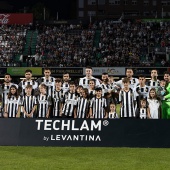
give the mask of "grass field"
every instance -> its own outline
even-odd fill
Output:
[[[170,149],[133,148],[101,148],[97,147],[95,148],[85,147],[79,148],[81,147],[18,147],[6,146],[4,147],[0,146],[0,170],[8,170],[19,169],[24,170],[28,169],[30,170],[34,169],[49,170],[61,169],[61,170],[65,169],[78,170],[116,170],[168,170],[170,167]]]

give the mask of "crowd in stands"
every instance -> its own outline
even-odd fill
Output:
[[[47,66],[55,66],[66,67],[91,65],[94,66],[135,66],[135,65],[148,67],[155,66],[156,62],[160,64],[159,66],[169,66],[169,62],[164,59],[159,59],[159,54],[156,52],[161,52],[166,53],[166,48],[169,48],[170,42],[169,23],[157,23],[151,22],[147,23],[135,22],[137,23],[129,22],[115,23],[112,21],[106,21],[97,23],[91,24],[88,29],[83,29],[83,27],[79,27],[70,25],[52,26],[42,26],[41,30],[39,29],[38,41],[36,49],[38,54]],[[94,46],[96,30],[100,30],[100,38],[98,42],[98,46]]]
[[[23,53],[25,42],[26,44],[26,35],[27,31],[29,28],[29,26],[23,25],[2,25],[0,28],[0,65],[5,67],[6,66],[19,66],[19,64],[16,60],[17,55],[21,55]]]
[[[169,66],[169,60],[166,59],[166,51],[170,46],[170,22],[144,22],[146,23],[138,22],[133,22],[129,21],[125,22],[117,23],[111,20],[105,20],[103,21],[91,23],[87,28],[82,25],[72,25],[67,24],[55,25],[36,25],[35,27],[38,33],[36,47],[36,53],[32,54],[33,62],[27,62],[28,66],[37,66],[44,67],[49,66],[56,67],[85,67],[86,65],[97,66],[137,66],[145,67],[156,66]],[[12,26],[2,25],[0,28],[0,66],[16,66],[20,65],[16,61],[16,56],[23,53],[24,47],[26,43],[26,36],[29,26],[10,25]],[[159,57],[162,53],[165,57]]]

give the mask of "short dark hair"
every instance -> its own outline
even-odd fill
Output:
[[[61,78],[57,78],[56,77],[55,82],[62,82],[62,79]]]
[[[146,76],[142,74],[141,74],[137,77],[144,77],[145,79]]]
[[[165,70],[164,75],[166,74],[170,74],[167,70],[166,72]]]
[[[73,81],[70,81],[69,85],[75,85],[77,84]]]
[[[100,91],[101,90],[102,92],[102,88],[101,87],[97,87],[96,86],[95,91]]]
[[[92,69],[92,67],[90,66],[86,66],[86,69]]]
[[[43,71],[47,70],[50,70],[51,72],[51,68],[47,67],[43,69],[45,70]]]
[[[24,73],[28,73],[28,72],[32,73],[32,70],[28,69],[24,71],[26,72]]]
[[[6,74],[5,72],[4,77],[7,75],[11,77],[11,74],[7,73]]]

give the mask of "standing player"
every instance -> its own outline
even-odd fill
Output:
[[[123,118],[130,118],[135,117],[135,98],[134,94],[132,90],[129,86],[130,86],[130,83],[129,78],[124,78],[122,82],[123,82],[123,84],[124,88],[120,91],[119,96],[119,100],[121,108],[120,111],[120,117]]]
[[[76,93],[76,87],[74,82],[70,82],[69,91],[68,91],[64,94],[64,98],[63,113],[64,117],[71,118],[73,118],[76,110],[75,111],[76,104],[77,106],[77,101],[78,95]]]
[[[90,113],[89,111],[90,118],[97,118],[101,119],[106,118],[108,117],[107,110],[107,105],[106,100],[103,96],[102,98],[102,88],[100,87],[98,87],[95,89],[96,93],[95,97],[92,98],[90,104]]]
[[[38,91],[38,83],[36,81],[32,80],[32,70],[28,69],[25,71],[25,79],[21,81],[18,85],[19,87],[19,91],[21,91],[21,96],[24,96],[25,94],[25,89],[27,85],[31,85],[32,87],[32,94],[35,94],[36,91]]]
[[[4,82],[1,86],[0,89],[1,87],[2,99],[2,108],[4,109],[5,104],[5,100],[9,92],[9,90],[11,86],[11,85],[15,85],[15,86],[18,90],[18,85],[11,82],[12,79],[10,74],[6,73],[4,76]]]
[[[116,105],[114,103],[110,103],[109,111],[108,118],[111,119],[118,119],[119,118],[117,113],[116,112]]]
[[[139,75],[139,83],[135,89],[134,92],[136,96],[137,106],[138,109],[140,105],[140,100],[143,99],[147,99],[147,98],[149,95],[149,86],[146,85],[145,82],[146,84],[146,79],[144,75]]]
[[[90,101],[88,95],[88,90],[87,88],[83,88],[82,91],[82,96],[78,97],[76,110],[75,113],[74,118],[87,118],[89,113],[89,109]]]
[[[69,86],[70,76],[68,72],[64,72],[66,73],[63,73],[63,79],[62,88],[64,92],[64,93],[68,91],[69,91]]]
[[[60,118],[62,115],[63,102],[64,92],[62,88],[62,80],[60,78],[56,78],[55,83],[55,89],[52,96],[53,106],[53,118]]]
[[[39,86],[41,83],[45,84],[47,88],[46,91],[47,95],[49,95],[51,97],[53,93],[53,92],[55,89],[55,78],[53,77],[51,77],[51,72],[50,68],[44,68],[44,77],[38,78],[37,81]]]
[[[32,92],[33,88],[32,90],[32,85],[30,85],[28,84],[25,88],[25,93],[26,93],[22,98],[22,105],[21,109],[22,107],[23,117],[26,118],[33,118],[35,116],[35,112],[37,104],[37,101],[35,96],[31,94],[33,93]]]
[[[101,86],[103,94],[101,95],[105,96],[107,93],[111,93],[112,90],[110,85],[109,82],[108,73],[102,73],[102,82],[100,86]]]
[[[40,118],[49,118],[50,114],[51,99],[49,95],[47,93],[47,86],[45,84],[41,83],[39,86],[39,89],[40,93],[37,97],[37,117]]]
[[[157,90],[160,85],[160,81],[158,79],[158,73],[156,69],[152,69],[154,70],[151,70],[151,80],[149,80],[146,84],[151,88],[149,89],[154,88],[156,89],[157,92]]]
[[[90,81],[89,79],[89,89],[88,87],[89,98],[92,99],[95,95],[95,87],[96,89],[95,85],[95,81],[96,83],[95,79],[91,79]]]
[[[100,86],[100,83],[98,79],[92,76],[92,67],[88,67],[90,66],[86,67],[85,71],[86,75],[84,78],[80,78],[79,83],[79,85],[82,85],[83,87],[88,89],[89,87],[89,80],[91,79],[95,79],[96,83],[95,84],[96,86]]]
[[[164,76],[163,78],[167,84],[168,82],[169,84],[170,77],[169,72],[165,71],[167,72],[164,72]]]
[[[4,117],[8,118],[7,117],[11,118],[20,117],[20,111],[21,99],[18,93],[17,88],[15,85],[11,85],[9,90],[9,94],[7,96],[5,100],[4,115]]]
[[[160,101],[157,97],[156,89],[155,88],[151,88],[149,92],[149,98],[147,99],[148,103],[148,117],[151,119],[159,119],[161,115],[160,114]]]

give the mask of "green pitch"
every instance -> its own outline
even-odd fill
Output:
[[[97,170],[157,170],[168,170],[170,166],[170,149],[162,149],[140,148],[104,148],[95,147],[97,148],[91,147],[7,147],[9,146],[4,147],[0,146],[0,169],[3,170],[15,170],[13,169],[20,170],[32,170],[34,169],[47,170],[45,169],[52,170],[58,169],[63,170]]]

